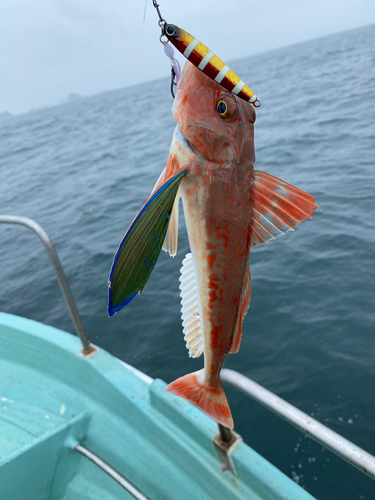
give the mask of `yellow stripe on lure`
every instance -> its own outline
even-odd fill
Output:
[[[206,46],[193,36],[184,30],[173,24],[168,24],[164,22],[161,26],[164,36],[195,66],[211,79],[218,83],[226,89],[244,100],[249,102],[258,108],[261,103],[254,93],[240,78],[236,73],[232,70],[217,56]]]

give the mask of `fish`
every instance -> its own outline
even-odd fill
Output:
[[[206,75],[218,83],[227,90],[257,107],[261,105],[260,101],[252,90],[243,81],[239,76],[205,45],[192,35],[176,25],[164,23],[162,27],[162,31],[164,35],[177,49],[185,58],[193,64]]]
[[[166,391],[190,401],[217,422],[233,430],[234,424],[230,408],[220,380],[220,373],[227,355],[237,353],[240,347],[243,321],[249,308],[251,296],[250,249],[281,235],[306,219],[310,219],[317,206],[313,196],[265,172],[254,170],[255,157],[254,138],[255,109],[247,102],[222,87],[189,62],[186,62],[179,81],[172,111],[177,122],[167,163],[148,199],[133,221],[121,242],[114,258],[109,279],[109,316],[113,315],[132,300],[144,287],[155,265],[162,247],[172,256],[176,255],[178,245],[179,197],[182,202],[190,249],[183,261],[180,276],[181,313],[184,337],[190,358],[204,355],[204,368],[179,378],[168,385]]]

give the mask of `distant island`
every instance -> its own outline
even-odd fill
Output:
[[[2,112],[0,112],[0,121],[3,121],[13,117],[14,116],[10,113],[6,111]]]
[[[75,93],[72,93],[68,95],[67,100],[68,102],[72,102],[80,99],[83,97],[79,94]]]
[[[60,101],[60,104],[62,104],[74,102],[79,100],[83,98],[84,97],[79,94],[75,93],[71,93],[65,98]]]

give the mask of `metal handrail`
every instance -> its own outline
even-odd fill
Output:
[[[84,326],[81,319],[76,305],[64,272],[57,253],[51,240],[48,235],[38,223],[31,219],[26,217],[0,215],[0,223],[9,224],[16,224],[25,226],[31,229],[42,241],[45,247],[53,267],[68,309],[78,335],[81,340],[83,347],[83,353],[86,355],[91,353],[94,349],[91,345],[87,337]]]
[[[244,393],[315,440],[360,470],[373,479],[375,479],[375,457],[303,412],[250,379],[243,375],[235,371],[228,369],[223,369],[221,373],[221,379]]]
[[[242,374],[230,369],[222,369],[221,374],[221,379],[244,393],[333,452],[360,470],[373,479],[375,479],[375,457],[324,425]],[[24,225],[34,231],[44,244],[52,265],[78,335],[82,342],[84,355],[91,354],[95,349],[91,345],[86,335],[84,327],[57,253],[50,238],[40,225],[30,218],[24,217],[0,215],[0,223]],[[81,445],[77,445],[74,449],[95,463],[120,484],[136,498],[143,500],[147,498],[120,474],[99,458]],[[227,442],[229,435],[225,427],[219,425],[222,440]]]
[[[151,500],[147,497],[136,487],[121,474],[107,463],[95,454],[80,444],[76,444],[74,448],[76,451],[91,461],[110,476],[114,480],[128,492],[137,500]]]

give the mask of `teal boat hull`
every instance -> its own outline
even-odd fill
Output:
[[[91,450],[123,475],[152,500],[233,500],[314,500],[310,495],[244,443],[240,441],[231,455],[236,474],[222,470],[212,441],[217,432],[217,425],[198,409],[186,401],[164,392],[166,384],[160,380],[153,380],[129,367],[102,349],[87,359],[80,354],[81,346],[78,338],[49,326],[0,312],[0,500],[98,500],[127,499],[134,498],[101,470],[73,449],[77,442]]]

